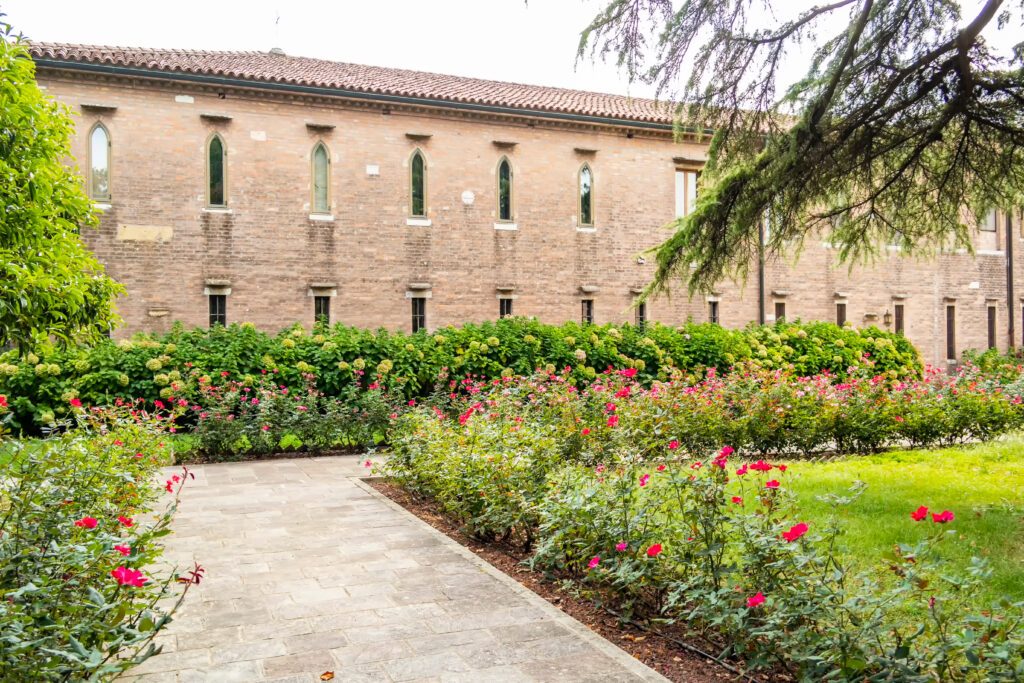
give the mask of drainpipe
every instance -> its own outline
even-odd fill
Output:
[[[1015,347],[1015,313],[1014,290],[1014,264],[1013,245],[1014,241],[1012,211],[1006,211],[1006,220],[1005,250],[1006,268],[1006,286],[1008,333],[1008,351],[1013,351]]]
[[[759,236],[758,261],[758,291],[759,295],[758,306],[758,320],[760,325],[766,324],[765,295],[765,223],[763,218],[758,224]]]

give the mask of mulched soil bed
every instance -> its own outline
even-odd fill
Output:
[[[735,674],[712,662],[680,647],[669,638],[688,641],[680,629],[664,629],[665,636],[648,632],[628,624],[624,624],[616,617],[589,601],[575,596],[520,563],[529,556],[522,549],[500,544],[484,542],[470,538],[460,531],[459,525],[443,514],[432,500],[417,497],[383,479],[368,479],[368,483],[383,494],[505,573],[648,666],[675,682],[704,683],[738,679]],[[701,644],[693,643],[696,648],[705,649]],[[752,680],[743,675],[742,680]]]

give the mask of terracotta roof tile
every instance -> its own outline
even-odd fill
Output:
[[[255,81],[351,90],[359,92],[431,99],[607,118],[638,122],[672,123],[672,110],[663,102],[617,95],[486,80],[400,69],[368,66],[271,53],[207,51],[116,47],[53,43],[33,43],[30,48],[33,58],[140,68],[165,72],[208,75]]]

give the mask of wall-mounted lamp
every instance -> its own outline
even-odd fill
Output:
[[[891,312],[887,309],[883,315],[883,321],[886,328],[890,327],[893,321],[893,316]]]

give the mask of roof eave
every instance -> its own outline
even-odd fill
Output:
[[[457,110],[612,126],[666,132],[673,132],[675,128],[673,123],[629,119],[525,108],[455,101],[446,99],[377,93],[346,89],[230,77],[208,74],[199,74],[86,62],[36,57],[34,61],[38,67],[129,77],[137,77],[236,87],[334,97],[417,106],[427,106]]]

